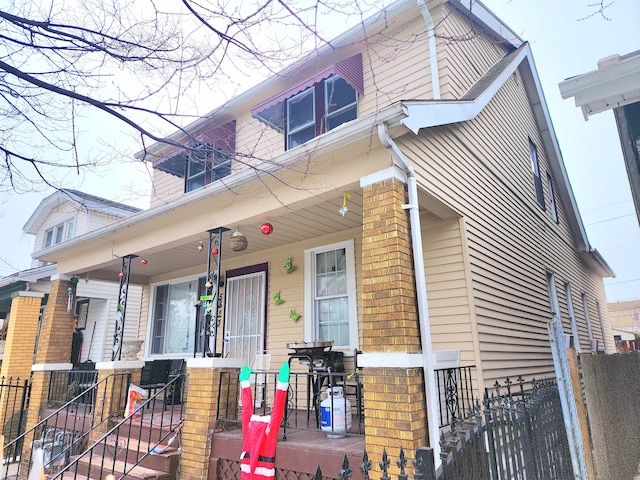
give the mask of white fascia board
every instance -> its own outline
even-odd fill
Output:
[[[530,49],[527,45],[512,61],[491,83],[476,99],[467,101],[404,101],[403,105],[407,108],[408,116],[400,122],[417,135],[421,128],[425,128],[467,121],[476,117],[485,107],[501,87],[520,65],[523,59],[530,56]]]
[[[55,274],[57,266],[55,264],[51,264],[42,267],[31,269],[24,271],[18,272],[18,279],[22,281],[34,282],[48,278]]]
[[[590,115],[621,106],[640,101],[640,54],[620,60],[620,62],[603,66],[599,69],[576,76],[559,83],[559,88],[562,98],[567,99],[574,96],[575,105],[581,108],[586,120]]]
[[[474,17],[478,21],[482,23],[496,35],[517,48],[519,48],[524,42],[516,33],[483,4],[477,0],[450,0],[453,5],[463,10],[468,14]]]

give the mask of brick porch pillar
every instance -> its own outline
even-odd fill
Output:
[[[41,304],[44,294],[35,292],[19,292],[17,297],[13,298],[9,315],[7,335],[0,373],[1,377],[25,380],[29,379],[34,361],[34,352]],[[0,418],[4,417],[0,413]]]
[[[391,168],[360,180],[363,192],[362,301],[361,344],[362,353],[358,362],[363,368],[366,446],[370,458],[379,459],[384,448],[392,458],[397,458],[401,445],[408,456],[413,457],[416,448],[426,445],[428,441],[423,374],[421,366],[421,349],[409,217],[408,212],[401,207],[408,202],[403,173]]]
[[[73,308],[67,312],[69,280],[57,275],[51,277],[51,286],[49,296],[42,321],[33,368],[33,382],[31,392],[31,397],[27,420],[26,428],[29,429],[39,421],[41,410],[47,398],[49,375],[49,370],[72,369],[70,361],[72,335],[75,328]]]
[[[187,397],[185,412],[185,420],[181,436],[181,480],[207,480],[211,454],[211,435],[217,427],[216,414],[219,395],[225,402],[230,395],[234,395],[232,402],[238,402],[235,397],[238,390],[238,376],[242,361],[233,359],[211,358],[197,358],[187,360]],[[220,387],[221,370],[226,372],[233,371],[233,375],[222,377],[224,381]]]
[[[90,444],[100,439],[113,425],[109,425],[105,420],[109,418],[113,412],[118,412],[123,415],[126,405],[126,397],[128,392],[129,384],[139,385],[141,376],[141,370],[144,365],[143,361],[111,361],[109,362],[99,362],[96,364],[98,388],[96,392],[95,407],[93,418],[92,431],[89,437]],[[132,374],[129,381],[126,374]]]

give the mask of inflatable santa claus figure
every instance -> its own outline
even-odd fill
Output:
[[[243,446],[241,456],[241,480],[272,480],[275,476],[275,458],[277,438],[285,407],[289,380],[289,365],[285,362],[280,370],[272,411],[270,415],[262,416],[254,415],[254,406],[250,381],[251,370],[245,365],[242,369],[239,377],[242,394],[242,414]]]

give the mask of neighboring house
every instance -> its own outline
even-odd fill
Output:
[[[614,337],[617,341],[621,341],[625,340],[630,341],[635,339],[635,336],[640,336],[640,300],[634,300],[630,301],[621,301],[609,303],[608,308],[610,316],[611,325],[614,330]]]
[[[598,69],[567,79],[559,84],[561,96],[566,99],[573,96],[576,106],[581,108],[586,121],[592,115],[609,110],[613,110],[620,138],[625,165],[629,179],[637,216],[640,221],[640,155],[638,146],[640,139],[640,50],[624,55],[614,55],[601,59],[598,63]]]
[[[57,262],[59,275],[117,280],[126,259],[130,283],[143,287],[141,315],[127,311],[125,324],[136,323],[146,359],[182,357],[188,359],[189,389],[200,388],[203,376],[193,376],[194,368],[218,368],[252,362],[257,353],[269,352],[273,369],[289,358],[289,342],[332,341],[334,350],[343,351],[350,369],[356,349],[364,380],[366,445],[424,445],[426,436],[423,373],[434,369],[430,351],[458,350],[461,365],[475,365],[476,392],[506,377],[542,378],[555,375],[549,332],[550,322],[559,318],[578,351],[589,352],[598,341],[601,350],[615,352],[602,280],[613,273],[588,241],[567,176],[528,45],[481,4],[473,2],[473,11],[457,0],[429,2],[427,7],[401,0],[284,71],[225,104],[171,138],[189,146],[183,151],[158,143],[138,155],[153,166],[154,193],[151,208],[57,245],[45,246],[34,254],[43,261]],[[199,455],[184,454],[193,445],[208,445],[208,434],[216,423],[190,422],[187,410],[182,478],[203,478],[190,474]],[[212,295],[219,277],[220,316],[206,330],[207,294]],[[208,399],[187,393],[188,409]],[[236,232],[241,232],[248,246],[242,249]],[[414,411],[401,422],[396,412]]]
[[[51,194],[40,203],[23,228],[24,233],[35,236],[34,252],[61,244],[139,212],[140,209],[70,189],[64,189]],[[72,300],[72,306],[77,316],[78,326],[74,341],[74,361],[103,361],[111,358],[111,346],[107,340],[112,338],[115,322],[118,288],[118,283],[95,280],[87,275],[78,281],[76,295]],[[51,277],[57,274],[55,263],[41,261],[35,253],[31,268],[0,279],[0,318],[9,319],[12,299],[21,291],[41,294],[45,299],[51,287]],[[141,287],[132,287],[130,294],[130,309],[134,312],[139,311]],[[134,338],[138,334],[135,324],[127,327],[127,338]],[[42,310],[46,309],[46,301],[42,301]]]

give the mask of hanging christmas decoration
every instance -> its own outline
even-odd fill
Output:
[[[120,279],[123,279],[125,277],[125,273],[121,271],[118,275]]]
[[[142,259],[141,262],[142,265],[146,265],[148,263],[146,259]]]
[[[213,287],[213,282],[210,280],[208,280],[205,285],[206,289],[207,287],[208,289]]]
[[[213,248],[212,250],[212,254],[217,256],[219,252],[219,249],[217,248]]]
[[[266,222],[261,225],[261,233],[264,235],[270,235],[272,232],[273,234],[273,225],[270,223]]]
[[[238,230],[231,235],[230,246],[231,250],[236,251],[242,251],[246,249],[248,245],[247,238]]]
[[[197,247],[198,251],[202,251],[204,250],[204,246],[202,241],[199,241]]]
[[[351,195],[348,193],[344,193],[343,196],[343,204],[341,208],[339,210],[339,214],[344,217],[348,211],[349,210],[347,206],[347,199],[351,198]]]

